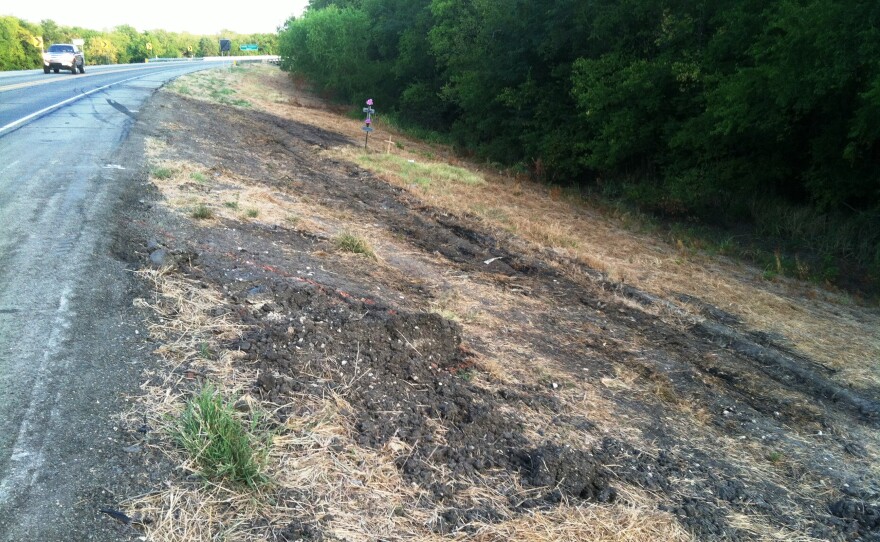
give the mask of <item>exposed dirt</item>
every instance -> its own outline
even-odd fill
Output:
[[[548,251],[528,250],[511,235],[488,230],[479,220],[432,207],[357,166],[326,157],[320,150],[355,143],[343,135],[259,111],[223,107],[163,92],[140,120],[163,144],[160,160],[192,164],[213,176],[207,185],[194,182],[189,188],[195,198],[231,199],[226,179],[269,190],[278,204],[291,206],[298,223],[218,217],[200,222],[157,206],[134,218],[131,234],[144,265],[158,244],[167,249],[178,273],[225,293],[224,304],[215,310],[245,325],[243,336],[220,347],[242,353],[239,364],[259,370],[252,394],[277,405],[278,422],[298,414],[294,397],[335,392],[347,397],[360,446],[378,450],[393,438],[406,442],[411,452],[395,460],[402,477],[426,491],[440,512],[430,527],[437,534],[472,532],[476,523],[571,503],[616,503],[626,500],[626,488],[641,488],[698,539],[757,540],[771,539],[880,540],[880,488],[877,465],[880,389],[849,388],[832,378],[833,371],[787,345],[784,338],[746,327],[737,316],[704,302],[692,291],[668,300],[608,280],[604,275]],[[511,491],[505,511],[461,497],[491,476],[532,492]],[[292,516],[277,540],[334,539],[321,518]],[[332,238],[345,229],[373,239],[379,261],[337,251]],[[477,316],[454,321],[436,307],[452,297],[478,305]]]

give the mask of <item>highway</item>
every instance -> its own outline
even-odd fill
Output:
[[[159,85],[182,74],[213,67],[221,66],[223,62],[177,62],[173,63],[141,64],[110,66],[87,66],[85,74],[72,75],[68,72],[44,74],[41,70],[22,71],[7,73],[0,72],[0,136],[17,126],[16,121],[23,119],[30,120],[28,116],[69,100],[75,100],[91,93],[108,90],[108,94],[121,90],[111,88],[132,81],[155,82]]]
[[[146,187],[143,152],[126,147],[130,130],[153,92],[167,82],[187,72],[221,66],[215,61],[86,68],[86,74],[23,72],[0,74],[0,541],[127,540],[137,533],[121,533],[112,519],[97,510],[103,506],[112,507],[137,481],[131,470],[137,456],[122,451],[130,442],[131,429],[118,417],[127,407],[127,397],[136,393],[150,350],[143,342],[147,334],[140,314],[131,305],[137,287],[125,254],[120,254],[117,233],[121,207],[136,205]]]

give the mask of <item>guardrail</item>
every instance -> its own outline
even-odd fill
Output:
[[[151,58],[147,59],[147,63],[166,62],[182,62],[205,61],[249,62],[280,63],[280,56],[276,55],[249,55],[247,56],[218,56],[183,58]]]

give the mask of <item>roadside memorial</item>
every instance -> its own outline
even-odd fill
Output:
[[[368,99],[366,102],[367,107],[363,107],[363,112],[366,113],[365,126],[361,129],[366,132],[365,139],[365,150],[368,146],[369,136],[373,129],[372,124],[372,120],[371,116],[376,112],[372,107],[373,103],[373,99]]]

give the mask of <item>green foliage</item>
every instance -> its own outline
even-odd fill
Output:
[[[85,41],[83,48],[87,65],[141,62],[153,57],[180,58],[186,56],[217,56],[219,52],[219,41],[221,37],[231,39],[234,52],[241,55],[258,54],[278,54],[278,34],[239,34],[231,32],[209,36],[198,36],[186,33],[178,33],[156,30],[140,32],[128,25],[121,25],[110,31],[98,31],[75,27],[62,26],[51,20],[44,20],[36,25],[14,17],[0,17],[0,71],[41,67],[41,51],[34,38],[41,36],[46,47],[53,43],[69,43],[72,39],[79,38]],[[260,45],[257,52],[239,52],[239,44],[254,43]],[[152,46],[152,50],[147,49],[148,43]]]
[[[319,88],[336,92],[340,97],[349,100],[359,98],[371,88],[375,70],[367,55],[370,32],[370,21],[364,12],[356,9],[330,6],[322,10],[308,10],[303,18],[287,25],[280,37],[280,47],[283,58],[282,67],[309,75]]]
[[[178,421],[174,437],[189,454],[204,476],[210,479],[224,479],[234,484],[256,487],[266,481],[262,471],[268,449],[267,442],[258,436],[260,417],[257,412],[252,413],[252,421],[248,424],[242,418],[212,385],[208,384],[188,402],[185,410]]]
[[[34,38],[39,35],[39,29],[15,17],[4,16],[0,18],[0,70],[30,69],[41,65],[40,50],[35,44]]]

